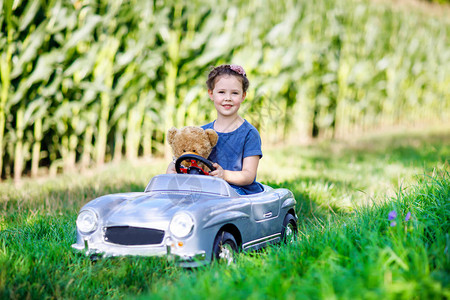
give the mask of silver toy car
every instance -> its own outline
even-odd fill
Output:
[[[292,193],[286,189],[273,189],[265,184],[263,192],[250,195],[240,195],[224,180],[210,176],[188,174],[198,174],[198,166],[194,164],[187,168],[186,174],[168,174],[158,175],[152,178],[144,192],[136,192],[106,195],[93,200],[82,207],[77,217],[77,242],[71,246],[90,255],[118,256],[127,255],[141,255],[145,256],[164,255],[175,258],[183,267],[194,267],[210,263],[212,259],[224,260],[229,262],[233,261],[233,252],[259,249],[270,243],[293,240],[297,229],[297,219],[294,208],[296,202]],[[180,165],[177,160],[177,170],[180,171]],[[202,160],[190,155],[196,160]]]

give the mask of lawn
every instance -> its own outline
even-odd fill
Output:
[[[164,171],[167,163],[161,159],[111,165],[82,175],[70,174],[36,180],[25,180],[19,188],[8,182],[0,183],[0,298],[124,298],[137,296],[166,299],[189,298],[280,298],[284,299],[315,298],[358,298],[369,299],[392,298],[450,298],[450,255],[448,251],[450,244],[450,184],[448,159],[450,155],[450,129],[445,128],[374,134],[348,140],[266,147],[260,164],[258,180],[269,185],[289,188],[295,194],[301,230],[297,242],[291,245],[271,247],[261,252],[238,255],[236,264],[229,267],[215,264],[195,270],[184,270],[161,258],[126,257],[100,260],[95,263],[72,250],[70,246],[75,240],[75,221],[78,210],[87,201],[104,194],[128,191],[142,191],[151,177]]]

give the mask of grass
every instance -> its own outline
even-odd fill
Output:
[[[272,247],[257,257],[242,255],[236,265],[230,267],[218,266],[188,274],[177,281],[175,286],[154,287],[151,295],[155,298],[165,299],[194,298],[204,298],[213,293],[216,299],[236,298],[261,299],[271,298],[286,299],[332,299],[336,298],[355,299],[435,299],[448,298],[450,294],[449,283],[450,256],[448,250],[450,243],[450,193],[449,174],[444,172],[431,177],[423,176],[418,185],[411,188],[408,192],[402,191],[394,198],[370,208],[366,207],[357,210],[353,217],[339,217],[304,228],[296,244],[280,247]],[[393,209],[398,213],[396,226],[391,226],[388,216]],[[412,212],[412,218],[405,222],[406,212]]]
[[[354,140],[343,140],[332,142],[326,142],[304,146],[294,145],[282,148],[270,149],[268,154],[263,159],[259,168],[259,174],[270,186],[288,186],[294,193],[297,200],[303,200],[302,204],[305,212],[310,206],[317,213],[350,212],[357,206],[384,199],[385,195],[392,196],[401,188],[407,187],[416,182],[415,175],[432,172],[436,168],[448,168],[448,157],[450,157],[450,140],[448,127],[443,126],[442,129],[414,130],[406,133],[398,132],[387,134],[374,134]]]
[[[171,299],[180,297],[199,298],[266,298],[298,299],[303,298],[361,298],[365,299],[394,298],[442,299],[450,297],[450,256],[448,251],[450,244],[450,195],[448,157],[450,157],[449,130],[437,129],[429,131],[374,135],[352,141],[324,142],[301,146],[296,145],[265,149],[258,180],[271,185],[287,187],[293,191],[298,202],[297,209],[301,218],[301,231],[297,243],[287,246],[275,246],[261,252],[239,255],[237,263],[231,266],[214,265],[191,271],[182,269],[163,259],[132,257],[105,259],[92,263],[83,256],[72,251],[70,245],[75,241],[75,221],[77,212],[82,205],[91,199],[104,194],[126,191],[141,191],[151,177],[164,171],[166,161],[115,164],[82,176],[72,174],[37,181],[26,180],[19,189],[10,183],[0,184],[0,278],[0,298],[119,298],[139,296],[147,298]],[[389,211],[397,211],[396,226],[390,226]],[[404,221],[407,211],[413,213],[410,221]]]

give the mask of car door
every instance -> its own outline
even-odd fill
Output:
[[[258,194],[257,196],[249,197],[250,202],[251,200],[252,214],[253,220],[255,221],[257,237],[258,238],[269,236],[279,232],[279,226],[276,226],[276,222],[280,212],[280,204],[279,197],[277,193],[262,193],[265,195]]]

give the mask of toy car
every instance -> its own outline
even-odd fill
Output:
[[[210,162],[196,155],[184,155],[177,160],[176,168],[179,174],[164,174],[153,177],[144,192],[134,192],[108,195],[92,200],[82,207],[77,217],[77,242],[71,246],[87,255],[114,256],[130,255],[157,256],[166,255],[175,259],[182,267],[194,267],[210,263],[213,259],[233,261],[234,252],[260,249],[270,243],[275,243],[285,240],[289,242],[293,241],[297,228],[297,219],[294,208],[296,202],[292,193],[286,189],[274,189],[264,184],[264,192],[250,195],[240,195],[225,181],[219,178],[196,174],[208,174],[194,162],[200,161],[212,169]],[[185,169],[178,160],[187,160],[194,163]]]

